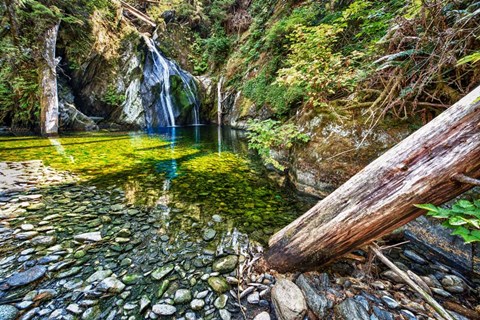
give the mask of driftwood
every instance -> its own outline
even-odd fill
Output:
[[[444,318],[448,320],[455,320],[437,301],[424,290],[413,281],[407,274],[400,269],[392,262],[381,253],[379,249],[374,246],[370,246],[371,249],[382,262],[386,265],[400,277],[402,278],[402,280],[418,293],[429,304]]]
[[[424,213],[413,205],[425,203],[441,204],[469,189],[473,186],[453,179],[458,173],[476,180],[480,175],[480,101],[480,86],[433,120],[378,158],[299,218],[271,237],[266,257],[270,266],[281,272],[314,269],[352,250],[394,230]]]

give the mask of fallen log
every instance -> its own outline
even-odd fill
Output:
[[[374,161],[303,215],[271,237],[266,258],[271,267],[281,272],[297,270],[310,270],[330,262],[335,258],[388,233],[423,214],[414,204],[431,203],[438,205],[447,201],[471,188],[472,184],[457,180],[459,174],[476,180],[480,175],[480,100],[480,86],[458,102]]]
[[[120,1],[124,9],[137,18],[155,28],[157,26],[156,25],[151,19],[151,18],[137,9],[129,4],[123,1]]]

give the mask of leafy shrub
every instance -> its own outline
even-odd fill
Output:
[[[301,133],[296,125],[290,123],[281,125],[281,122],[270,119],[262,121],[256,119],[248,121],[248,131],[247,133],[249,149],[253,149],[257,151],[266,164],[270,164],[280,170],[284,170],[286,168],[271,156],[271,149],[288,149],[292,147],[295,142],[308,142],[310,138],[307,134]]]
[[[415,206],[421,209],[424,209],[428,211],[427,215],[439,219],[443,220],[442,225],[450,229],[453,229],[452,235],[457,235],[463,238],[466,243],[480,242],[480,199],[472,201],[464,200],[460,200],[454,204],[450,209],[438,207],[432,204],[420,204]]]
[[[113,106],[117,106],[117,107],[123,104],[126,98],[124,94],[119,94],[114,86],[110,85],[102,98],[102,101],[108,105]]]

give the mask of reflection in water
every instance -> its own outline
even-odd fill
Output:
[[[240,232],[252,233],[252,237],[260,238],[272,233],[276,229],[283,226],[308,209],[311,204],[299,200],[291,191],[281,188],[268,178],[264,166],[255,158],[250,156],[243,132],[224,127],[212,126],[193,126],[162,128],[149,134],[139,133],[101,133],[63,136],[50,142],[40,139],[6,142],[0,142],[0,160],[20,161],[32,159],[42,159],[45,164],[60,170],[70,170],[77,174],[83,181],[100,189],[118,189],[124,192],[124,202],[130,206],[141,206],[147,210],[155,210],[159,208],[166,214],[170,214],[169,226],[175,225],[176,230],[185,230],[196,224],[205,225],[215,215],[222,217],[222,225],[230,231],[237,227]],[[59,152],[72,158],[59,156]],[[73,166],[71,159],[76,159]]]

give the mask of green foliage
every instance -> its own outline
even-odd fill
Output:
[[[443,221],[442,225],[450,229],[453,229],[452,235],[457,235],[463,238],[466,243],[480,242],[480,199],[472,201],[464,200],[460,200],[453,204],[451,208],[443,208],[435,206],[431,204],[424,204],[414,205],[417,207],[428,211],[427,215],[439,219]]]
[[[291,148],[294,143],[307,142],[311,139],[307,134],[301,133],[296,125],[290,123],[284,124],[276,120],[269,119],[264,121],[256,120],[249,120],[247,133],[249,149],[253,149],[257,151],[265,163],[273,165],[276,169],[283,170],[286,168],[271,156],[272,149],[278,149],[287,150]]]
[[[280,116],[287,115],[292,106],[299,105],[306,99],[306,94],[303,88],[297,84],[293,84],[288,86],[284,86],[277,83],[273,82],[274,78],[273,79],[267,76],[267,75],[264,69],[258,76],[247,81],[243,87],[243,92],[246,97],[254,101],[259,105],[268,105],[273,109],[276,115]]]
[[[203,45],[205,49],[205,53],[204,57],[209,61],[214,64],[218,64],[224,62],[227,57],[229,53],[232,42],[229,36],[225,32],[222,28],[218,27],[211,37],[207,38],[208,39],[203,40]]]
[[[480,51],[478,51],[464,57],[458,61],[457,66],[463,65],[468,63],[472,63],[473,64],[478,62],[479,60],[480,62]]]
[[[117,107],[122,105],[124,102],[126,98],[124,94],[122,94],[118,93],[116,88],[112,85],[109,85],[104,95],[101,100],[108,105]]]

